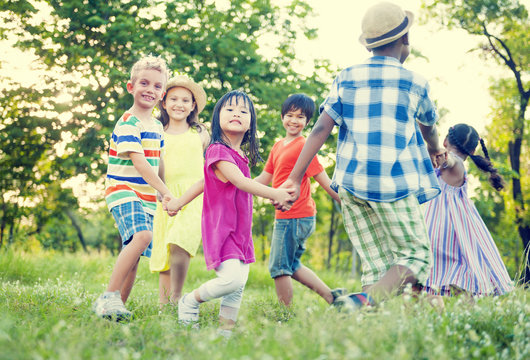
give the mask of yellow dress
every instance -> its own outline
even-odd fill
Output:
[[[150,261],[150,269],[153,273],[169,270],[169,244],[175,244],[187,251],[191,256],[195,256],[201,242],[201,228],[202,194],[186,206],[174,217],[169,217],[158,201],[153,227],[153,246]],[[165,179],[166,185],[174,196],[178,198],[195,183],[203,177],[203,168],[204,162],[203,147],[199,133],[195,130],[190,128],[187,132],[176,135],[164,133],[164,153],[163,158],[165,170]]]

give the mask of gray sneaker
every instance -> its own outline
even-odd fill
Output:
[[[194,306],[188,305],[185,301],[187,296],[194,296],[191,292],[181,297],[178,303],[178,323],[185,325],[192,325],[192,326],[197,324],[199,319],[199,306]]]
[[[99,297],[96,301],[93,306],[93,310],[97,316],[110,320],[123,321],[128,320],[132,317],[132,313],[126,309],[122,301],[120,291],[118,290],[114,292],[106,292]]]

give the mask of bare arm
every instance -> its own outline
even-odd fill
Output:
[[[173,198],[174,199],[164,199],[163,205],[163,209],[167,211],[170,216],[175,215],[183,207],[189,203],[193,200],[198,196],[203,193],[204,189],[204,177],[191,186],[182,196],[177,199]]]
[[[201,128],[201,132],[199,134],[203,147],[203,151],[206,151],[210,142],[210,136],[206,128],[207,127],[202,126]]]
[[[312,160],[327,139],[335,124],[332,118],[324,111],[320,116],[307,139],[295,165],[288,178],[280,187],[294,188],[294,200],[298,199],[300,192],[300,184],[307,169]]]
[[[252,179],[246,177],[236,165],[230,162],[221,160],[214,164],[217,177],[222,181],[228,181],[239,189],[254,195],[273,200],[274,201],[289,209],[290,207],[289,201],[291,201],[292,197],[289,192],[292,189],[275,189],[264,185]]]
[[[340,203],[340,199],[337,192],[336,192],[330,187],[331,185],[331,180],[327,174],[326,171],[323,171],[313,177],[326,192],[335,200]]]
[[[164,162],[162,156],[160,159],[158,175],[161,180],[165,183],[165,167]],[[157,198],[159,202],[162,202],[163,197],[161,193],[157,191]]]
[[[272,174],[265,171],[262,171],[262,173],[253,179],[257,182],[264,185],[268,185],[271,183],[273,175]]]
[[[442,155],[446,153],[446,150],[442,147],[440,147],[438,133],[435,125],[431,126],[427,126],[422,124],[418,122],[420,129],[423,138],[427,144],[427,147],[433,166],[438,168],[441,164],[438,163],[439,155]]]
[[[151,166],[145,157],[143,153],[130,152],[129,156],[135,168],[146,182],[156,190],[163,196],[167,195],[172,196],[171,192],[169,190],[157,173],[153,170]]]

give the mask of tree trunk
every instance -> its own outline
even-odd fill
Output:
[[[85,252],[88,252],[84,238],[81,227],[80,226],[72,211],[68,209],[67,211],[66,209],[66,214],[71,221],[72,224],[76,230],[78,237],[83,248]]]

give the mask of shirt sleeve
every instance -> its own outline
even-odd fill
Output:
[[[144,153],[141,140],[141,132],[139,126],[133,122],[129,120],[118,123],[116,127],[113,135],[116,148],[117,155],[123,157],[123,155],[129,152]]]
[[[237,163],[230,152],[229,148],[221,143],[216,143],[209,146],[206,152],[205,159],[205,166],[208,168],[219,161],[227,161],[233,163],[237,166]]]
[[[315,156],[308,167],[308,168],[306,171],[306,176],[308,177],[312,177],[324,171],[324,169],[322,165],[320,163],[317,156]]]
[[[339,90],[340,74],[334,80],[329,93],[327,97],[321,105],[319,109],[320,113],[324,111],[331,117],[338,126],[341,126],[343,118],[342,117],[342,102],[339,95]]]
[[[426,84],[424,93],[420,101],[418,109],[417,116],[418,121],[424,125],[429,126],[433,126],[436,122],[438,120],[438,116],[435,105],[430,95],[430,88],[428,84]]]
[[[275,144],[271,150],[269,154],[269,156],[267,160],[263,170],[267,172],[268,173],[273,174],[274,172],[274,156],[276,144]]]

